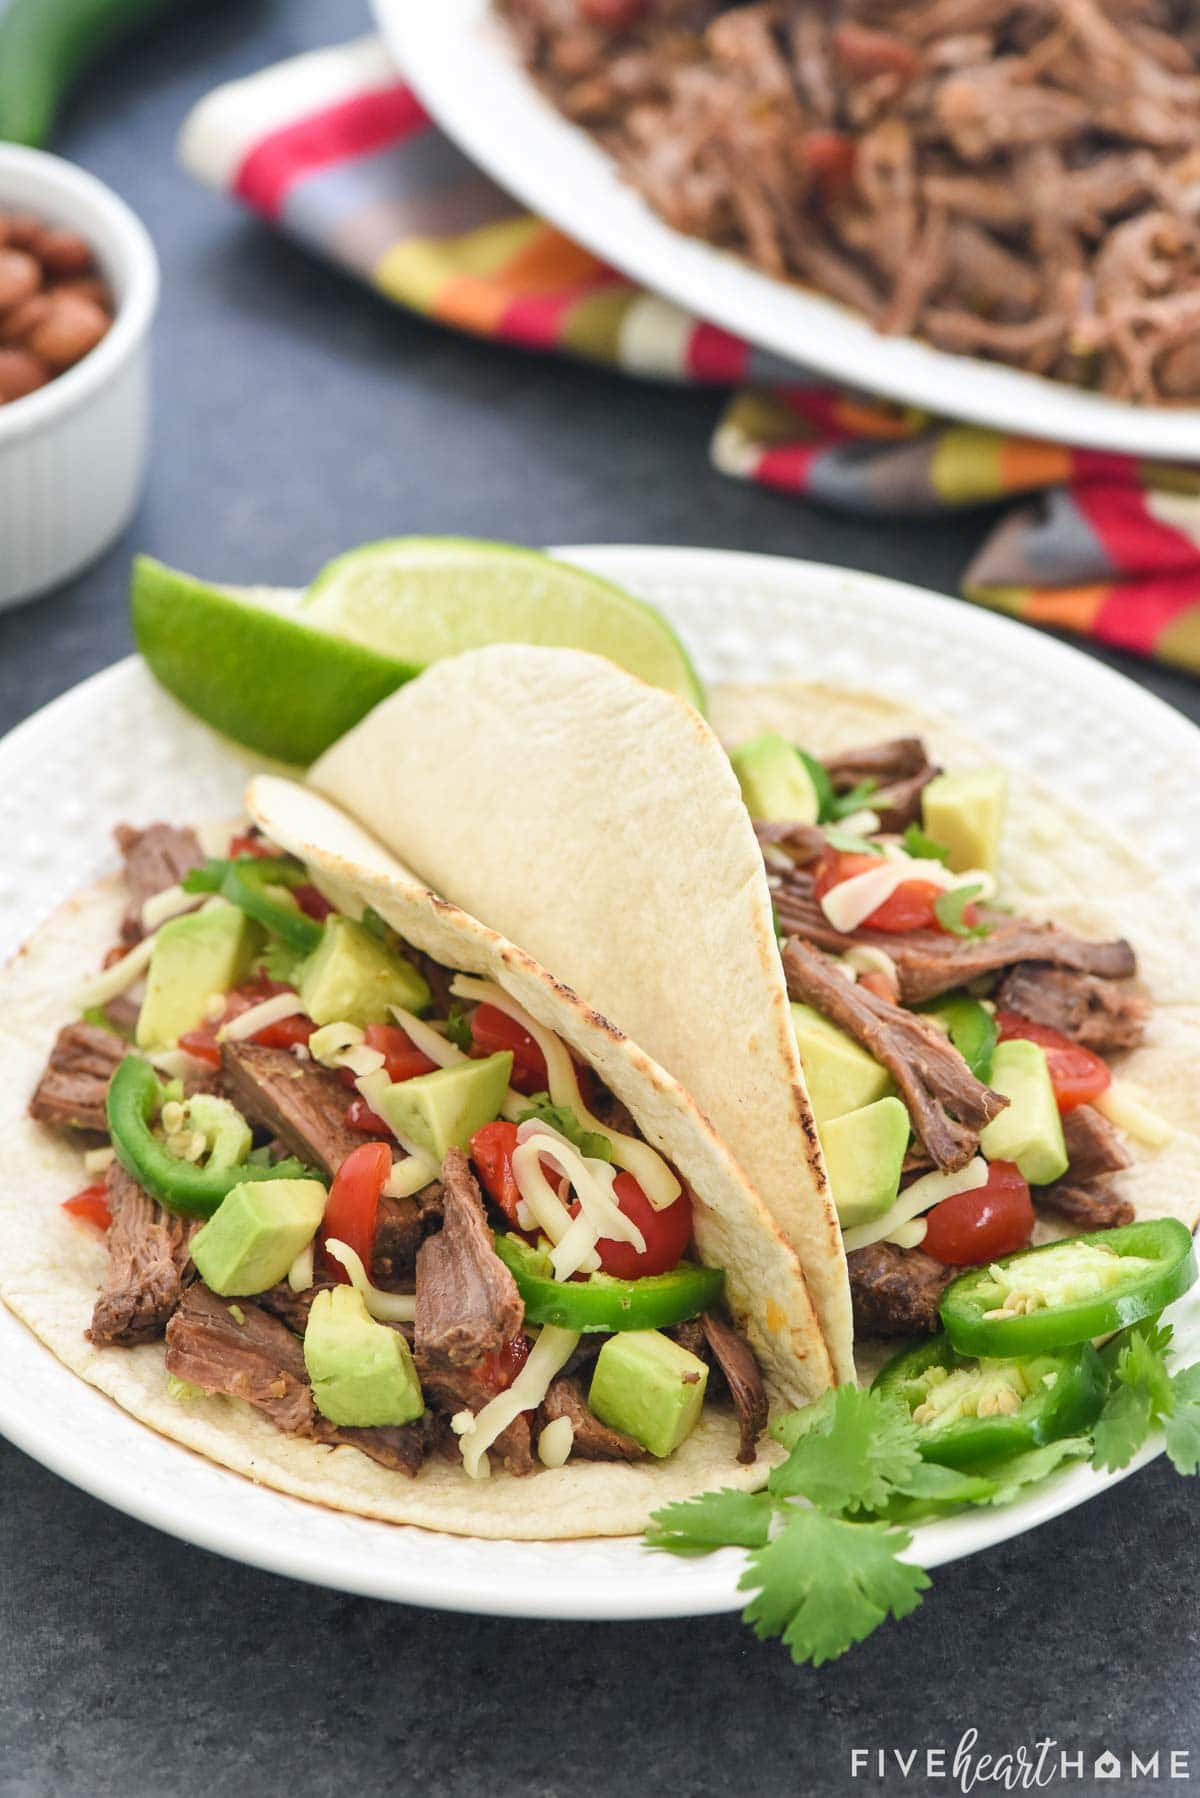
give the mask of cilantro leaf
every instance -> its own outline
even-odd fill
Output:
[[[831,781],[823,763],[801,747],[796,746],[796,752],[804,765],[812,781],[818,803],[818,822],[824,823],[835,815],[833,809],[835,798]]]
[[[983,1504],[993,1501],[997,1488],[995,1481],[990,1477],[920,1460],[904,1479],[880,1514],[889,1521],[905,1523],[967,1505]]]
[[[1200,1364],[1195,1364],[1180,1371],[1171,1381],[1172,1409],[1164,1421],[1166,1451],[1177,1472],[1184,1475],[1193,1475],[1200,1471]]]
[[[757,1592],[743,1614],[760,1640],[781,1635],[796,1664],[823,1665],[866,1637],[890,1615],[900,1620],[917,1606],[931,1581],[923,1570],[897,1559],[912,1539],[907,1533],[879,1523],[854,1523],[826,1516],[817,1510],[796,1509],[780,1535],[751,1554],[739,1586]]]
[[[732,1488],[724,1488],[669,1505],[653,1513],[645,1537],[647,1546],[683,1555],[709,1552],[722,1546],[763,1547],[768,1542],[774,1507],[768,1494],[762,1491],[751,1493]]]
[[[843,794],[832,794],[830,802],[829,817],[831,821],[837,821],[867,807],[879,784],[875,777],[869,777]]]
[[[985,937],[991,933],[992,926],[982,922],[971,925],[965,921],[964,913],[967,906],[980,896],[983,890],[979,882],[945,889],[934,901],[934,913],[941,927],[957,937]]]
[[[473,1039],[470,1022],[461,1003],[456,1001],[451,1005],[446,1024],[446,1033],[448,1040],[465,1053],[470,1051]]]
[[[837,1512],[852,1508],[876,1510],[912,1475],[918,1461],[917,1432],[903,1408],[896,1401],[868,1389],[846,1385],[827,1395],[809,1410],[820,1412],[795,1436],[788,1461],[770,1472],[769,1491],[777,1497],[803,1497],[826,1511]]]
[[[866,854],[883,857],[883,849],[877,844],[866,838],[836,826],[829,826],[825,831],[826,840],[830,846],[840,851],[856,854]]]
[[[1091,1446],[1088,1437],[1065,1437],[1011,1457],[990,1470],[995,1489],[989,1503],[997,1506],[1011,1502],[1028,1486],[1041,1482],[1066,1461],[1087,1457]]]
[[[1093,1432],[1094,1447],[1093,1466],[1100,1470],[1116,1470],[1127,1465],[1147,1438],[1155,1423],[1171,1411],[1174,1403],[1173,1383],[1163,1356],[1171,1337],[1170,1327],[1160,1327],[1156,1321],[1124,1331],[1105,1347],[1105,1359],[1112,1373],[1112,1384]]]
[[[1093,1467],[1100,1471],[1115,1470],[1126,1466],[1147,1438],[1153,1423],[1153,1416],[1149,1396],[1145,1389],[1118,1384],[1111,1390],[1093,1430]]]
[[[903,834],[903,846],[908,854],[917,859],[936,860],[943,864],[948,864],[950,856],[949,848],[932,838],[915,822],[909,824]]]
[[[298,953],[280,937],[270,936],[255,965],[270,979],[289,985],[297,985],[299,972],[306,957]]]
[[[553,1104],[548,1093],[538,1093],[530,1096],[530,1105],[519,1113],[517,1119],[518,1124],[533,1120],[541,1121],[556,1130],[579,1149],[583,1156],[612,1163],[613,1150],[609,1139],[602,1134],[584,1129],[571,1106]]]

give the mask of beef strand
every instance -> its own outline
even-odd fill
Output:
[[[732,1399],[738,1419],[740,1438],[738,1461],[747,1464],[754,1463],[757,1451],[757,1441],[767,1423],[769,1407],[765,1384],[754,1352],[745,1338],[732,1324],[713,1313],[705,1313],[701,1320],[704,1337]]]
[[[1112,980],[1039,962],[1020,962],[1008,972],[994,995],[998,1006],[1056,1030],[1093,1051],[1104,1054],[1136,1047],[1144,1036],[1149,1007],[1145,997]]]
[[[83,1022],[66,1025],[59,1032],[42,1075],[28,1106],[29,1115],[39,1122],[99,1133],[107,1131],[106,1102],[110,1077],[128,1052],[128,1045],[117,1033]]]
[[[162,1208],[117,1162],[110,1167],[106,1180],[111,1219],[107,1237],[108,1265],[104,1286],[95,1304],[88,1336],[96,1345],[133,1345],[162,1335],[193,1274],[188,1245],[195,1226]]]
[[[943,1264],[919,1249],[904,1249],[886,1242],[878,1242],[850,1253],[847,1262],[855,1326],[860,1333],[887,1337],[934,1333],[940,1326],[938,1309],[943,1291],[960,1270]]]
[[[542,1407],[543,1424],[565,1416],[573,1425],[572,1456],[589,1460],[628,1462],[644,1459],[647,1451],[633,1438],[602,1423],[588,1407],[580,1382],[566,1375],[560,1375],[551,1383]]]
[[[129,905],[121,925],[121,940],[130,947],[141,940],[145,932],[142,920],[142,909],[146,900],[179,883],[185,875],[204,861],[203,849],[194,831],[159,822],[138,830],[124,823],[115,827],[114,836],[123,858]]]
[[[486,1222],[480,1193],[463,1150],[451,1149],[443,1162],[444,1214],[442,1230],[424,1240],[416,1258],[416,1308],[415,1341],[422,1358],[433,1368],[470,1368],[501,1349],[521,1331],[525,1310],[512,1275],[496,1255]]]
[[[222,1073],[229,1097],[250,1121],[267,1129],[291,1154],[333,1176],[349,1154],[365,1140],[344,1121],[351,1096],[335,1072],[308,1060],[300,1061],[288,1050],[228,1039],[221,1045]]]

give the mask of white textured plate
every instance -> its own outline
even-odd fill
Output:
[[[1019,624],[882,579],[781,559],[706,551],[630,547],[563,551],[661,606],[680,630],[708,681],[796,675],[870,687],[957,717],[1011,761],[1047,776],[1077,802],[1097,808],[1172,869],[1190,868],[1192,894],[1200,893],[1192,819],[1200,786],[1200,736],[1174,712],[1109,670]],[[274,1571],[368,1595],[453,1609],[546,1617],[625,1618],[696,1614],[738,1608],[741,1556],[732,1550],[698,1562],[647,1553],[633,1539],[535,1544],[472,1541],[347,1517],[263,1490],[151,1433],[65,1369],[0,1306],[0,1430],[41,1462],[114,1506],[196,1544]],[[131,657],[63,696],[0,742],[0,956],[6,957],[58,901],[111,865],[110,827],[121,818],[214,819],[237,811],[250,761],[178,708]],[[981,1549],[1057,1515],[1115,1482],[1075,1468],[1004,1511],[979,1511],[923,1528],[913,1552],[927,1567]],[[1184,1358],[1200,1357],[1200,1298],[1179,1306],[1177,1329]]]
[[[378,20],[396,60],[437,122],[468,156],[526,206],[648,289],[794,364],[893,400],[1015,433],[1113,451],[1175,459],[1200,459],[1200,409],[1140,408],[978,359],[941,352],[913,338],[886,337],[833,300],[759,272],[748,263],[673,230],[653,214],[587,134],[560,117],[526,74],[486,0],[372,0]]]

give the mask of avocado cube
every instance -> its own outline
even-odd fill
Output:
[[[264,941],[263,931],[235,906],[220,904],[172,919],[161,926],[155,936],[144,997],[137,1020],[136,1041],[139,1048],[161,1048],[175,1045],[180,1035],[204,1022],[212,995],[226,993],[246,980]]]
[[[892,1082],[888,1071],[852,1038],[808,1004],[793,1001],[791,1005],[792,1022],[811,1106],[817,1125],[870,1104],[891,1092]]]
[[[409,1139],[440,1164],[450,1147],[467,1148],[474,1132],[499,1116],[510,1082],[513,1058],[512,1051],[501,1051],[483,1059],[468,1061],[389,1085],[380,1095],[375,1109],[398,1134]]]
[[[318,1026],[344,1021],[361,1027],[390,1021],[392,1005],[420,1014],[432,1001],[428,984],[416,969],[394,953],[361,924],[339,914],[327,919],[321,942],[303,966],[298,989],[303,1008]]]
[[[731,752],[730,760],[738,779],[747,808],[753,818],[766,821],[792,821],[815,825],[819,814],[819,801],[811,776],[793,744],[777,732],[766,732]]]
[[[1028,1183],[1045,1186],[1065,1175],[1069,1162],[1061,1119],[1043,1047],[1021,1038],[997,1043],[988,1084],[1009,1099],[1011,1104],[988,1124],[980,1135],[980,1148],[987,1159],[1014,1162]]]
[[[881,1217],[895,1201],[910,1134],[908,1111],[898,1097],[888,1096],[822,1124],[819,1132],[834,1203],[843,1229],[853,1228]]]
[[[657,1330],[619,1332],[606,1341],[597,1358],[588,1398],[590,1409],[604,1424],[634,1438],[651,1454],[662,1459],[675,1451],[691,1432],[699,1419],[706,1392],[708,1365]]]
[[[422,1389],[405,1336],[371,1317],[359,1292],[351,1286],[340,1285],[317,1294],[311,1306],[304,1338],[304,1355],[317,1410],[333,1424],[348,1427],[398,1426],[418,1419],[425,1411]]]
[[[998,864],[1001,838],[1006,813],[1008,785],[1006,773],[997,767],[938,775],[922,792],[922,815],[926,833],[949,850],[949,868],[957,873],[978,869],[994,872]]]
[[[232,1187],[212,1216],[191,1240],[191,1257],[207,1287],[225,1297],[247,1296],[262,1292],[284,1279],[296,1258],[311,1241],[322,1220],[327,1197],[323,1184],[311,1179],[249,1181]]]

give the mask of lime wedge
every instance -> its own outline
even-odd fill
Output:
[[[149,558],[139,556],[133,565],[131,599],[133,632],[138,649],[161,684],[202,720],[245,746],[300,767],[310,763],[392,691],[419,672],[419,666],[335,637],[300,618],[300,595],[274,590],[238,591],[207,585]]]
[[[472,539],[410,537],[371,544],[337,557],[314,581],[304,603],[304,618],[347,640],[397,660],[422,665],[476,646],[512,642],[575,648],[604,656],[651,684],[672,691],[703,710],[704,691],[682,643],[659,612],[614,585],[586,571],[528,549]]]

